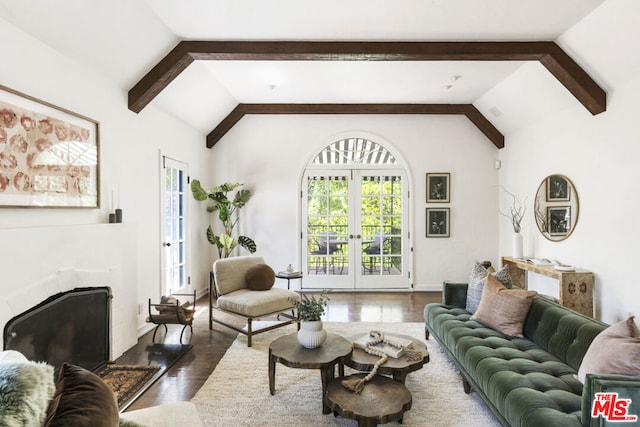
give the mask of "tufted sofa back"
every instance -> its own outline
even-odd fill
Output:
[[[560,305],[544,297],[538,295],[534,299],[524,325],[524,335],[541,347],[578,371],[578,369],[590,344],[597,334],[604,330],[608,325],[578,313]]]

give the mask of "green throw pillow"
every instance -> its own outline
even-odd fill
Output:
[[[42,426],[46,417],[48,405],[55,391],[54,368],[44,363],[27,361],[25,362],[6,362],[0,363],[0,423],[3,427],[20,426]]]

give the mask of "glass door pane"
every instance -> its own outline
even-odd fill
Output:
[[[358,269],[359,273],[356,279],[356,288],[388,288],[407,287],[407,278],[403,257],[405,253],[406,240],[402,237],[408,234],[405,230],[406,200],[405,196],[406,192],[403,176],[383,171],[359,171],[360,205],[359,219],[361,242],[361,257]]]
[[[306,216],[303,247],[304,254],[303,269],[308,277],[303,282],[304,288],[322,288],[353,287],[352,270],[350,266],[350,211],[350,199],[351,195],[350,174],[342,171],[315,173],[311,170],[305,177],[306,186],[303,203]]]
[[[396,289],[409,287],[409,278],[406,258],[408,243],[406,227],[407,222],[408,200],[404,175],[401,171],[359,170],[324,171],[307,171],[304,178],[305,187],[303,193],[303,271],[306,276],[302,282],[302,289],[338,288],[343,289]]]
[[[163,180],[163,209],[162,260],[162,295],[178,292],[187,285],[185,227],[185,202],[187,186],[187,178],[186,165],[164,157]]]

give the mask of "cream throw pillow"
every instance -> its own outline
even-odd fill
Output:
[[[511,289],[506,288],[494,275],[489,274],[486,279],[479,306],[475,313],[469,319],[478,321],[506,335],[514,337],[523,337],[523,325],[534,296],[538,293],[535,291],[530,291]]]
[[[609,327],[596,336],[586,352],[578,372],[578,379],[584,383],[587,374],[608,374],[631,375],[640,375],[640,332],[634,321],[634,315]]]

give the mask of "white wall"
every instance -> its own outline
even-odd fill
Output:
[[[300,181],[305,166],[324,147],[347,135],[355,137],[364,136],[383,144],[403,160],[412,184],[411,221],[414,250],[413,283],[417,289],[441,290],[442,280],[466,280],[474,261],[489,259],[497,263],[497,219],[495,214],[498,172],[493,168],[499,151],[463,116],[368,116],[354,115],[332,116],[254,116],[244,117],[212,150],[213,175],[210,181],[200,179],[206,189],[227,181],[244,183],[255,195],[241,212],[241,232],[255,239],[259,252],[276,271],[291,263],[300,266]],[[431,204],[432,207],[451,207],[451,238],[425,238],[425,203],[426,172],[451,172],[451,204]]]
[[[84,254],[65,249],[74,246],[61,244],[60,239],[83,240],[84,227],[67,227],[73,225],[95,225],[105,223],[111,208],[111,191],[117,189],[125,223],[132,225],[125,239],[107,232],[102,238],[109,241],[92,241],[97,250],[102,244],[110,248],[115,242],[123,246],[123,253],[129,253],[129,247],[135,247],[133,262],[123,263],[126,286],[135,289],[134,320],[118,327],[129,328],[135,335],[144,324],[144,315],[137,316],[137,303],[146,308],[147,298],[157,299],[160,293],[159,152],[187,163],[193,175],[204,175],[208,169],[204,135],[150,106],[138,115],[127,110],[127,88],[118,87],[95,71],[59,54],[40,42],[0,19],[0,48],[3,65],[0,69],[0,84],[94,119],[100,122],[101,209],[0,209],[0,241],[3,246],[16,248],[0,260],[2,275],[0,294],[11,295],[19,287],[33,285],[32,276],[35,270],[42,278],[56,275],[59,268],[108,269],[113,267],[114,257],[86,265]],[[189,248],[193,256],[190,268],[193,287],[202,291],[208,284],[209,249],[201,233],[206,218],[196,214],[191,231],[192,242]],[[25,235],[40,227],[47,227],[40,237],[42,246],[58,252],[55,257],[64,259],[64,265],[51,265],[44,260],[20,258],[28,244],[15,236],[14,229],[25,229]],[[114,305],[123,304],[118,295],[114,295]],[[64,227],[64,238],[56,231],[56,227]],[[7,317],[6,312],[0,310],[0,317]],[[120,343],[118,349],[126,349],[126,345]]]
[[[501,181],[510,191],[528,198],[529,202],[527,219],[524,230],[526,254],[539,257],[550,257],[595,273],[596,287],[597,317],[609,323],[620,320],[629,313],[640,314],[640,289],[634,282],[637,252],[633,249],[640,239],[640,227],[637,220],[640,209],[640,201],[637,195],[637,184],[640,180],[638,161],[640,157],[640,122],[640,108],[637,101],[640,96],[640,77],[631,82],[609,91],[607,112],[592,118],[579,106],[522,131],[508,135],[506,148],[499,153],[502,160]],[[572,235],[564,241],[555,243],[547,240],[539,233],[534,221],[532,201],[539,184],[548,174],[560,173],[569,177],[577,189],[580,209],[578,222]],[[507,254],[510,250],[510,231],[507,223],[500,222],[500,251]]]
[[[629,0],[618,0],[606,2],[564,35],[559,42],[607,90],[607,112],[592,117],[579,103],[519,131],[506,134],[506,147],[499,152],[503,167],[500,173],[500,182],[511,191],[528,200],[528,213],[524,230],[526,254],[541,257],[550,257],[595,273],[596,317],[608,323],[619,321],[630,313],[640,315],[640,289],[634,281],[638,252],[634,249],[640,239],[640,224],[637,219],[640,209],[637,187],[640,177],[638,162],[640,155],[640,59],[634,52],[640,31],[637,21],[640,11],[640,2]],[[533,199],[540,183],[548,174],[562,173],[572,180],[578,192],[580,207],[579,218],[573,233],[566,241],[554,243],[547,240],[538,232],[533,216]],[[511,229],[505,221],[500,221],[500,253],[509,253]]]

